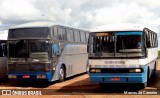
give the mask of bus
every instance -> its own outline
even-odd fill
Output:
[[[88,31],[69,27],[50,22],[46,21],[36,21],[38,22],[33,22],[27,23],[12,27],[9,30],[7,47],[8,45],[8,71],[7,75],[10,80],[15,80],[19,81],[23,80],[27,81],[38,80],[42,80],[50,82],[57,80],[61,81],[65,80],[65,78],[82,73],[86,73],[86,65],[88,57],[87,48],[88,39],[89,33]]]
[[[6,74],[7,72],[7,44],[8,30],[2,30],[4,31],[0,31],[0,78],[4,79],[4,77],[6,81],[7,77],[6,79],[7,76]]]
[[[88,65],[89,77],[91,82],[100,84],[100,87],[103,87],[104,85],[112,83],[112,84],[116,83],[135,84],[141,84],[141,86],[146,87],[151,76],[155,75],[156,70],[158,63],[157,64],[158,58],[158,42],[157,33],[143,25],[126,23],[122,24],[114,24],[106,25],[95,27],[91,30],[91,32],[89,36],[89,44],[88,49],[87,49],[89,53],[88,57],[89,57]]]

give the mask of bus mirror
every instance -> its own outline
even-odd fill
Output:
[[[150,40],[148,38],[146,41],[147,47],[150,47]]]

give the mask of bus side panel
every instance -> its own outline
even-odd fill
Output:
[[[149,69],[149,79],[153,74],[153,72],[155,68],[155,65],[158,59],[157,60],[158,56],[158,48],[157,47],[155,48],[149,48],[148,51],[148,57],[146,59],[147,62],[146,62]]]
[[[58,80],[59,76],[59,71],[61,67],[61,66],[63,63],[66,67],[66,77],[68,77],[82,73],[86,72],[86,65],[88,56],[87,51],[87,45],[83,44],[85,45],[78,44],[74,45],[76,44],[68,44],[63,47],[64,51],[63,49],[62,53],[59,58],[58,65],[57,63],[56,68],[52,81],[57,80]]]
[[[86,72],[86,65],[88,56],[87,53],[87,46],[84,44],[85,45],[81,44],[83,45],[79,44],[67,44],[64,48],[63,53],[62,51],[62,56],[65,66],[66,64],[66,69],[67,77],[71,76],[85,72]]]

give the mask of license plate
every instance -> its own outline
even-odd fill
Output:
[[[30,78],[30,76],[28,75],[24,75],[23,78]]]
[[[120,81],[120,78],[116,78],[118,77],[114,78],[110,78],[110,80],[115,81]]]

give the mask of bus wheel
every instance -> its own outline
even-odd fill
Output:
[[[61,82],[65,80],[65,69],[63,65],[60,69],[60,73],[59,80]]]

